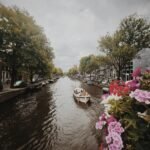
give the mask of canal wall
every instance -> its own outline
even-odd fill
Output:
[[[49,83],[44,82],[45,84],[41,84],[43,83],[43,81],[40,82],[31,84],[24,88],[15,88],[13,89],[9,88],[1,92],[0,93],[0,103],[4,102],[13,98],[17,96],[26,93],[24,92],[29,92],[41,89],[43,85],[44,86]]]
[[[39,82],[30,84],[26,87],[22,88],[13,88],[15,89],[8,88],[1,92],[0,93],[0,103],[4,102],[13,98],[17,96],[25,93],[26,92],[31,92],[36,91],[40,89],[44,86],[48,84],[50,84],[56,82],[58,78],[57,78],[53,80],[43,80]]]
[[[21,94],[25,93],[26,89],[27,88],[19,88],[15,89],[9,89],[5,91],[1,92],[0,93],[0,103],[1,103],[15,97]]]

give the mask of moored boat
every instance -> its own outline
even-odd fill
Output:
[[[91,98],[89,94],[83,89],[81,88],[75,88],[74,91],[73,95],[74,99],[78,102],[85,103],[85,104],[89,102],[90,102],[90,98]]]
[[[54,83],[54,80],[53,79],[49,79],[49,83]]]
[[[88,80],[87,83],[89,85],[94,85],[94,81],[90,80]]]

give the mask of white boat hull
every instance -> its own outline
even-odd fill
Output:
[[[90,100],[90,96],[80,96],[74,93],[73,95],[76,101],[78,102],[85,103],[85,104],[89,102]]]

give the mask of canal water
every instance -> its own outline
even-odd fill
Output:
[[[56,83],[48,85],[44,87],[39,91],[35,93],[30,93],[26,95],[16,98],[13,100],[5,102],[7,103],[0,104],[0,150],[98,150],[98,140],[96,136],[95,123],[101,110],[99,102],[100,93],[100,89],[95,87],[89,87],[80,83],[80,82],[76,80],[72,80],[68,77],[64,77],[59,79]],[[91,105],[85,105],[77,104],[74,100],[72,95],[74,87],[82,87],[89,91],[92,96],[92,101]]]

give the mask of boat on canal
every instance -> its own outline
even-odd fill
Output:
[[[94,85],[94,81],[90,80],[88,80],[87,83],[89,85]]]
[[[86,104],[89,102],[90,102],[91,97],[84,89],[80,88],[75,88],[74,91],[73,96],[76,101],[79,102]]]

